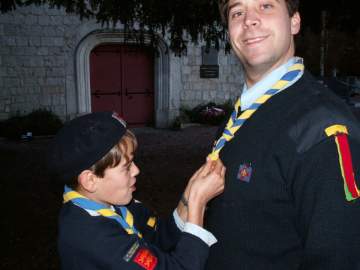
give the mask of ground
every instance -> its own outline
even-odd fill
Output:
[[[45,168],[45,152],[49,139],[36,139],[30,142],[12,142],[0,139],[0,161],[2,174],[0,183],[1,197],[1,248],[0,270],[32,270],[47,269],[52,270],[59,269],[59,262],[56,250],[57,216],[62,203],[62,186],[51,180]],[[178,131],[161,130],[150,128],[142,128],[134,129],[139,141],[139,148],[135,159],[141,169],[141,173],[138,177],[137,186],[135,197],[162,215],[168,215],[176,205],[187,180],[191,175],[204,161],[207,154],[210,150],[217,127],[195,126]],[[360,109],[356,114],[360,120]]]
[[[0,161],[2,174],[0,183],[2,211],[1,224],[1,242],[2,258],[0,262],[0,270],[19,270],[60,269],[56,248],[57,217],[62,201],[62,185],[51,180],[45,166],[45,152],[50,138],[42,138],[27,142],[15,142],[0,140]],[[199,126],[192,126],[179,131],[163,130],[148,128],[140,128],[134,129],[139,141],[139,146],[136,156],[136,161],[141,170],[137,183],[137,189],[135,197],[162,215],[170,214],[177,203],[180,195],[189,177],[204,161],[207,154],[210,150],[216,127]]]

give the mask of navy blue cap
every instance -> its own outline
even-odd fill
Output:
[[[57,134],[49,146],[48,157],[48,167],[61,181],[66,182],[77,176],[84,170],[88,169],[109,152],[114,145],[118,143],[126,131],[126,124],[124,120],[120,118],[118,114],[113,112],[94,112],[76,118],[66,123],[63,127]]]

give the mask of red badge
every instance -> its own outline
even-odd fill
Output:
[[[142,267],[147,270],[152,270],[156,267],[158,259],[147,249],[145,248],[141,248],[137,253],[133,261]]]

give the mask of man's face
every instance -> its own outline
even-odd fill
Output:
[[[297,12],[290,18],[285,0],[229,0],[228,24],[230,40],[233,50],[242,62],[246,71],[258,77],[264,75],[284,63],[294,55],[294,47],[293,36],[299,32],[300,28],[300,17]]]

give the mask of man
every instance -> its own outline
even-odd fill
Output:
[[[302,59],[295,56],[294,35],[299,32],[301,22],[297,0],[220,0],[220,8],[227,24],[232,49],[243,64],[246,81],[242,94],[230,119],[210,156],[214,160],[220,157],[227,169],[224,194],[213,201],[207,212],[207,228],[215,234],[219,241],[211,250],[207,266],[208,270],[274,269],[279,270],[307,269],[360,269],[360,146],[360,131],[359,124],[344,103],[329,90],[317,82],[304,68]]]

